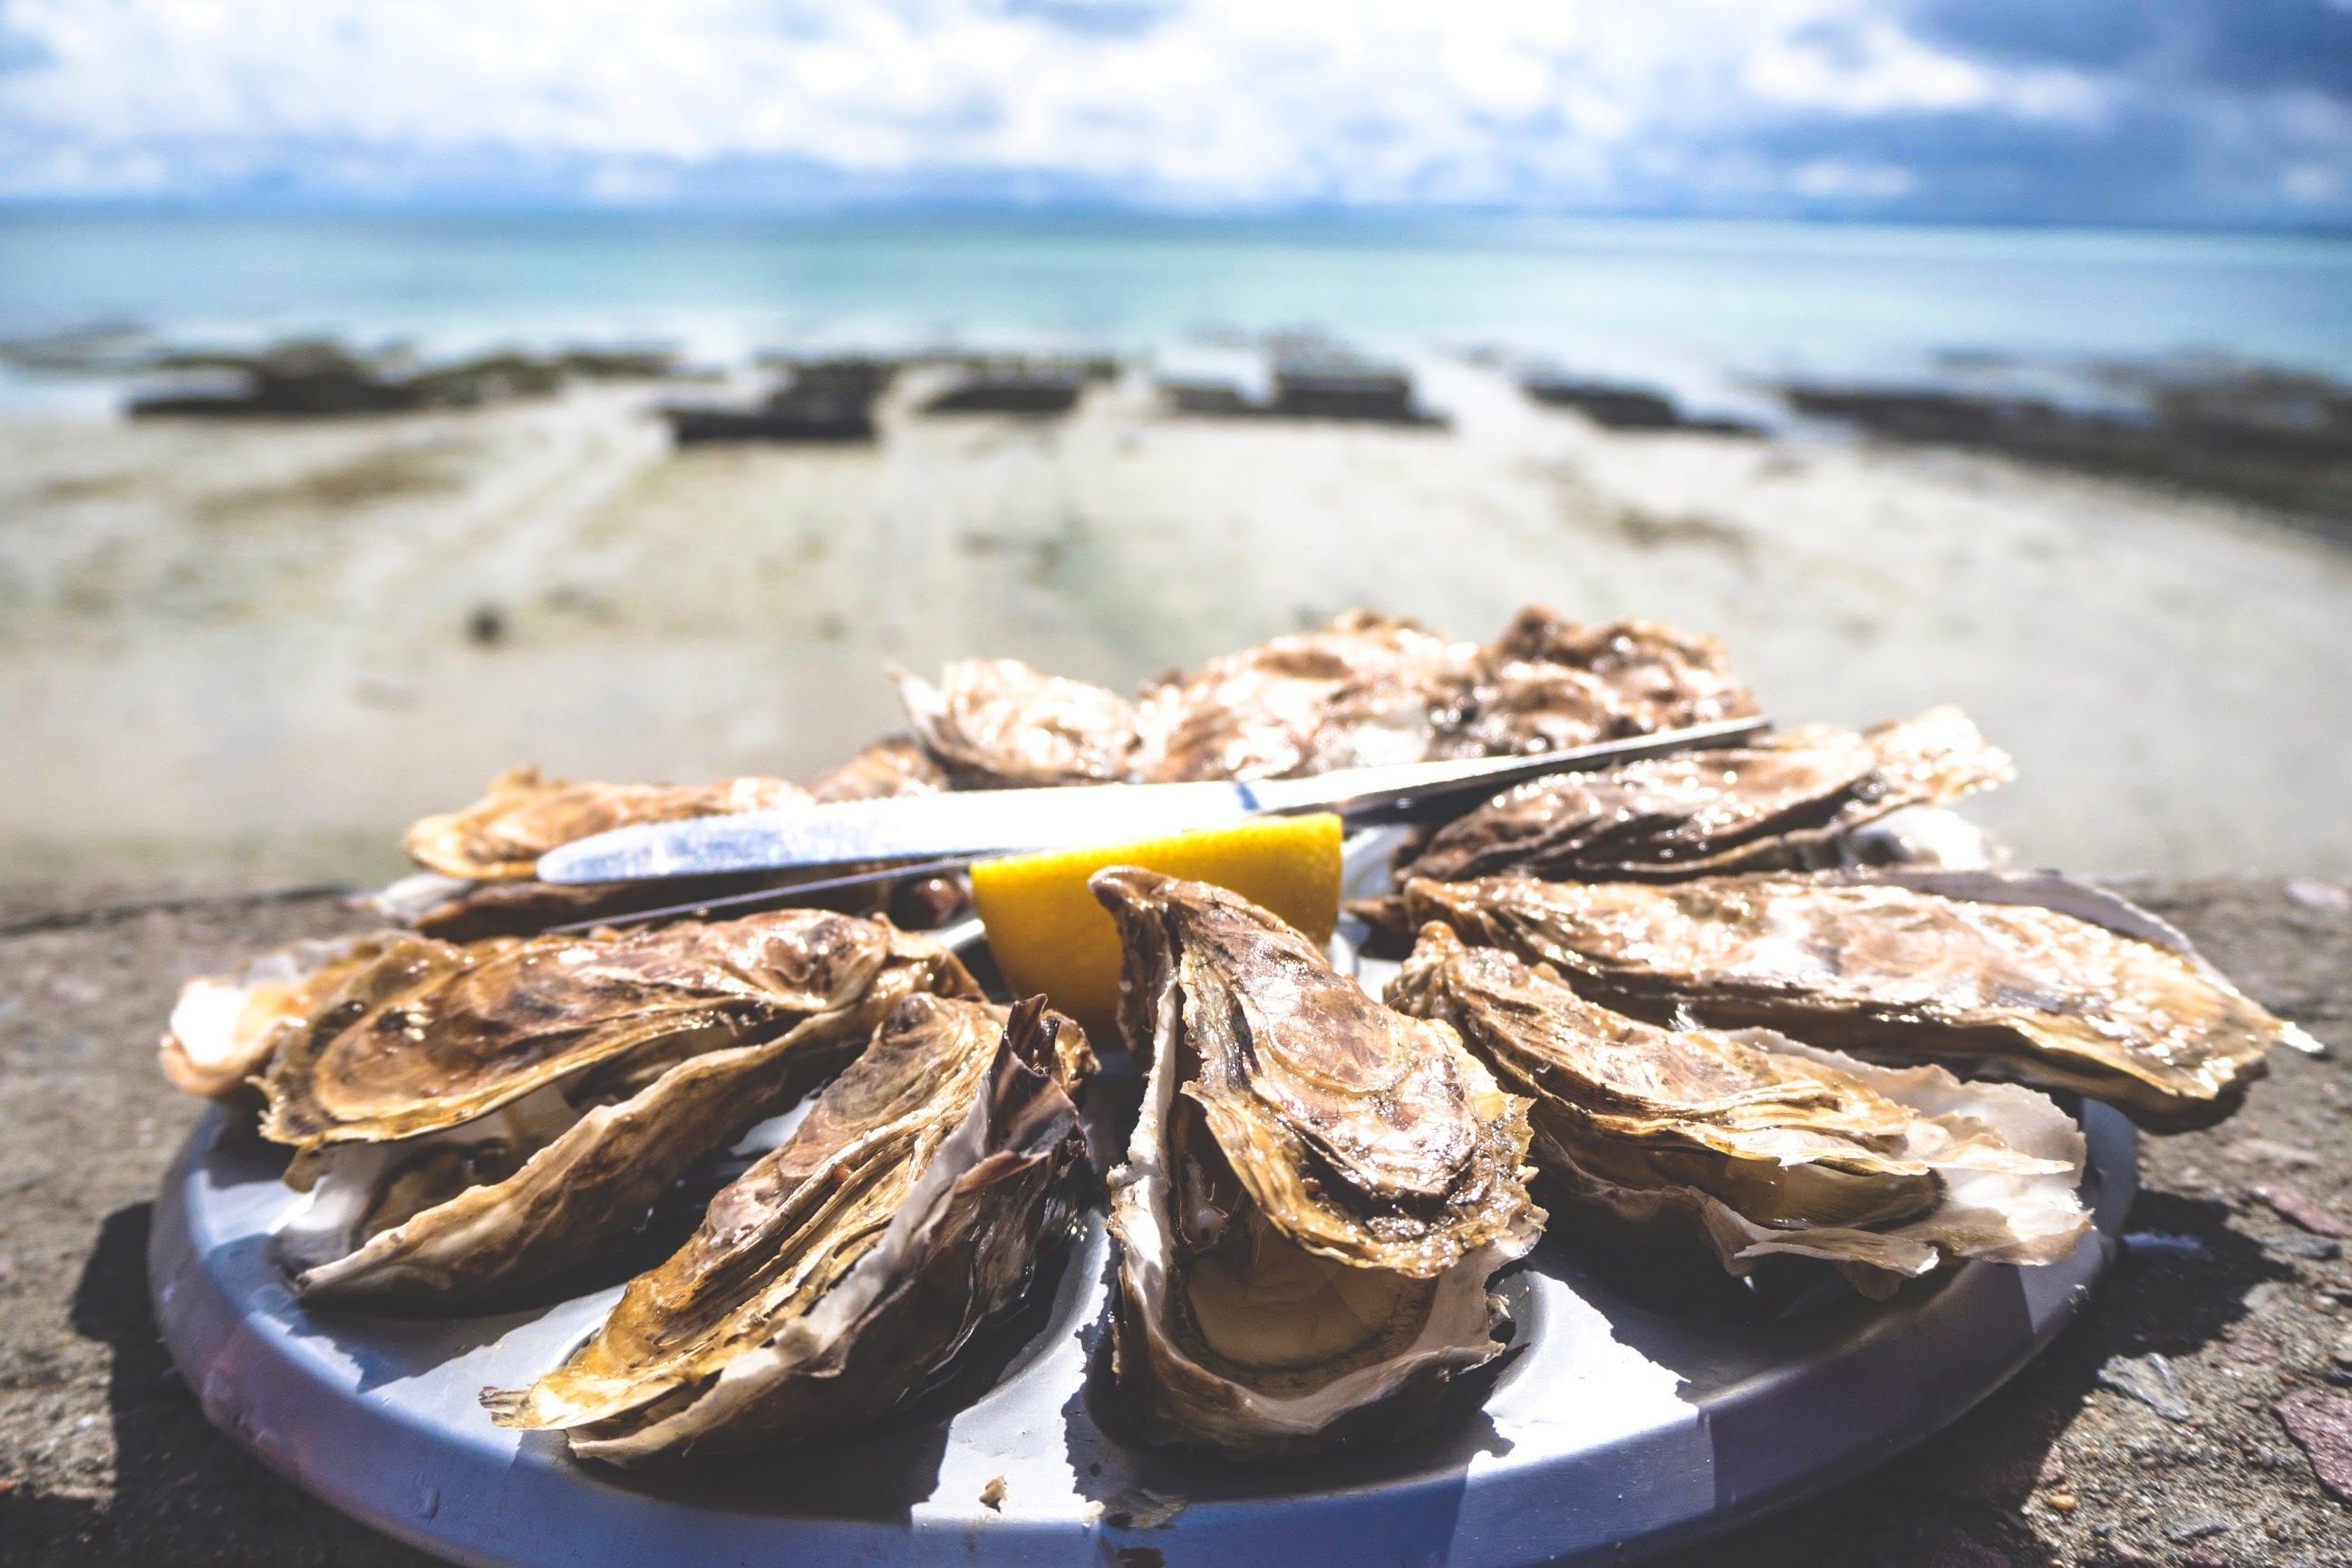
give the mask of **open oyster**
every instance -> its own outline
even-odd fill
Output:
[[[702,786],[580,783],[543,779],[534,768],[509,770],[491,782],[483,799],[459,812],[421,818],[406,833],[403,844],[413,859],[433,872],[467,881],[531,878],[540,856],[563,844],[623,826],[768,808],[808,800],[808,793],[782,780],[747,776]]]
[[[1811,868],[1838,863],[1840,837],[1898,810],[1941,805],[2010,780],[2014,773],[2006,755],[1987,743],[1960,710],[1946,705],[1859,733],[1830,725],[1804,726],[1748,746],[1641,760],[1594,772],[1557,774],[1512,788],[1439,830],[1398,873],[1451,881],[1511,873],[1560,880],[1672,880],[1730,870]]]
[[[1019,1304],[1040,1258],[1066,1236],[1089,1179],[1074,1095],[1093,1060],[1075,1024],[1044,1011],[1042,996],[1005,1012],[977,1002],[917,994],[898,1004],[862,1056],[827,1089],[793,1136],[716,1197],[697,1234],[664,1265],[631,1282],[602,1327],[565,1364],[521,1392],[485,1391],[484,1401],[500,1426],[565,1429],[576,1454],[628,1465],[793,1436],[827,1436],[880,1418],[943,1378],[982,1328]]]
[[[1223,889],[1124,867],[1099,871],[1089,884],[1118,924],[1124,947],[1121,1029],[1150,1073],[1127,1163],[1114,1173],[1110,1226],[1120,1246],[1114,1322],[1118,1384],[1148,1437],[1242,1456],[1298,1454],[1378,1426],[1399,1408],[1433,1399],[1456,1374],[1493,1358],[1498,1309],[1485,1287],[1491,1273],[1531,1247],[1544,1217],[1527,1197],[1520,1163],[1529,1139],[1524,1102],[1505,1094],[1446,1025],[1412,1019],[1378,1005],[1284,922]]]
[[[971,658],[946,666],[937,686],[902,670],[893,671],[908,719],[926,749],[960,788],[1022,787],[1108,783],[1127,778],[1136,741],[1136,712],[1124,699],[1103,688],[1037,671],[1015,659]]]
[[[184,1092],[217,1099],[244,1099],[253,1094],[249,1080],[267,1066],[282,1037],[307,1022],[351,976],[378,958],[388,943],[403,940],[396,932],[350,938],[304,941],[257,956],[235,974],[198,977],[184,984],[159,1047],[160,1065],[168,1079]]]
[[[1466,948],[1446,926],[1431,924],[1385,994],[1391,1007],[1450,1024],[1508,1089],[1531,1097],[1534,1160],[1571,1210],[1643,1240],[1664,1229],[1703,1243],[1735,1274],[1776,1253],[1829,1261],[1866,1295],[1887,1296],[1905,1279],[1963,1258],[2044,1264],[2069,1257],[2088,1221],[2076,1197],[2085,1151],[2076,1124],[2042,1094],[2011,1084],[1964,1084],[1938,1067],[1885,1069],[1766,1031],[1670,1030],[1633,1020],[1576,995],[1548,965],[1532,968],[1500,948]]]
[[[796,909],[727,922],[614,935],[488,942],[463,948],[418,937],[396,941],[347,979],[330,1007],[281,1041],[267,1072],[264,1135],[299,1149],[287,1179],[313,1198],[279,1230],[278,1247],[305,1295],[454,1306],[593,1257],[642,1223],[656,1198],[698,1159],[728,1144],[857,1049],[895,1004],[914,992],[977,996],[972,979],[945,949],[873,921]]]
[[[2050,908],[1946,896],[1887,881],[1770,873],[1663,885],[1556,883],[1510,876],[1453,884],[1414,878],[1403,890],[1410,919],[1444,922],[1474,944],[1501,946],[1577,976],[1578,990],[1656,1020],[1684,1012],[1701,1024],[1728,1027],[1759,1025],[1879,1061],[1938,1060],[1969,1076],[2009,1079],[2107,1100],[2154,1131],[2193,1130],[2226,1118],[2263,1071],[2269,1047],[2305,1039],[2193,957]]]

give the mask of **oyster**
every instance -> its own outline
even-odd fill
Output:
[[[1479,650],[1470,668],[1446,695],[1438,756],[1458,757],[1541,752],[1612,738],[1751,715],[1756,706],[1719,641],[1654,622],[1627,620],[1587,627],[1533,605],[1523,608],[1497,640]]]
[[[1141,744],[1136,770],[1152,782],[1292,776],[1345,768],[1423,760],[1433,746],[1432,697],[1468,664],[1473,645],[1453,643],[1414,624],[1360,609],[1345,613],[1321,626],[1212,660],[1197,669],[1163,678],[1145,689],[1140,703]]]
[[[324,1006],[350,976],[380,957],[387,943],[402,940],[396,932],[341,939],[303,941],[257,956],[235,974],[195,978],[184,984],[159,1047],[160,1063],[167,1078],[184,1092],[216,1099],[244,1098],[253,1093],[249,1080],[268,1065],[280,1040]]]
[[[1525,1102],[1506,1095],[1446,1025],[1413,1020],[1374,1003],[1291,927],[1225,890],[1122,866],[1098,872],[1089,883],[1119,927],[1124,948],[1121,1029],[1150,1073],[1127,1163],[1114,1173],[1110,1226],[1120,1246],[1114,1324],[1118,1385],[1149,1438],[1243,1456],[1298,1454],[1380,1426],[1398,1409],[1431,1400],[1457,1374],[1494,1357],[1498,1308],[1485,1288],[1491,1273],[1531,1247],[1544,1218],[1524,1190]]]
[[[1385,994],[1390,1006],[1449,1024],[1509,1090],[1531,1097],[1534,1159],[1571,1209],[1641,1238],[1666,1227],[1703,1243],[1735,1274],[1766,1256],[1789,1253],[1829,1261],[1866,1295],[1887,1296],[1905,1279],[1963,1258],[2044,1264],[2069,1257],[2088,1221],[2074,1194],[2084,1167],[2084,1140],[2074,1122],[2042,1094],[2010,1084],[1962,1084],[1940,1068],[1880,1068],[1766,1031],[1671,1030],[1635,1021],[1576,995],[1553,971],[1495,948],[1467,949],[1446,926],[1431,924]]]
[[[915,739],[895,735],[875,742],[849,761],[815,778],[808,786],[809,795],[818,803],[885,798],[938,793],[951,787],[947,773]]]
[[[1453,884],[1414,878],[1403,890],[1408,918],[1444,922],[1474,944],[1499,946],[1568,972],[1581,992],[1652,1019],[1686,1014],[1709,1026],[1764,1026],[1878,1061],[1937,1060],[1969,1076],[2008,1079],[2107,1100],[2154,1131],[2210,1126],[2235,1110],[2273,1045],[2304,1038],[2192,957],[2053,909],[1938,895],[1890,881],[1769,873],[1667,884],[1571,884],[1508,876]]]
[[[746,776],[704,786],[617,784],[548,780],[529,767],[509,771],[492,780],[483,799],[459,812],[421,818],[407,832],[403,844],[413,859],[433,872],[470,881],[531,878],[540,855],[561,845],[622,826],[768,808],[808,800],[808,793],[782,780]]]
[[[1734,869],[1797,869],[1837,863],[1840,836],[1900,809],[1944,804],[2012,778],[2008,756],[1989,745],[1960,710],[1946,705],[1859,733],[1831,725],[1805,726],[1749,746],[1642,760],[1599,771],[1555,775],[1516,787],[1442,828],[1398,874],[1458,881],[1510,872],[1558,880],[1675,879]]]
[[[535,1279],[594,1255],[641,1225],[655,1199],[697,1159],[729,1143],[856,1050],[897,1002],[916,992],[976,996],[971,978],[945,949],[871,921],[796,909],[726,922],[616,935],[495,941],[461,947],[421,938],[399,939],[347,979],[331,1006],[281,1040],[265,1079],[264,1135],[299,1149],[287,1180],[313,1198],[279,1230],[278,1249],[306,1295],[450,1306]]]
[[[664,1265],[631,1282],[600,1330],[563,1365],[523,1391],[483,1394],[499,1426],[564,1429],[576,1454],[628,1465],[793,1436],[828,1436],[885,1415],[945,1377],[979,1330],[1019,1304],[1041,1257],[1066,1236],[1090,1182],[1074,1095],[1093,1060],[1074,1024],[1045,1012],[1041,996],[1005,1012],[977,1002],[917,994],[898,1004],[860,1058],[827,1089],[791,1138],[715,1197],[698,1233]]]
[[[972,658],[948,665],[936,686],[903,670],[894,672],[906,714],[926,750],[960,788],[1025,787],[1118,782],[1128,777],[1136,741],[1136,714],[1132,705],[1108,689],[1036,671],[1017,660]]]

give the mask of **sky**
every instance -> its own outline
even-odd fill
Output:
[[[877,205],[1134,207],[1191,212],[1445,208],[2252,227],[2352,228],[2352,0],[0,0],[0,200],[268,205],[818,208]]]

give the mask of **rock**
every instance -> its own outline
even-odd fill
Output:
[[[2319,1155],[2308,1150],[2297,1148],[2270,1139],[2250,1137],[2237,1140],[2226,1146],[2223,1152],[2229,1158],[2242,1163],[2257,1163],[2300,1168],[2315,1168],[2325,1163]]]
[[[2307,1456],[2322,1486],[2340,1500],[2352,1504],[2352,1399],[2316,1389],[2303,1389],[2278,1402],[2273,1408],[2284,1427]]]
[[[2247,1188],[2247,1195],[2292,1223],[2315,1235],[2341,1239],[2352,1237],[2352,1223],[2294,1187],[2280,1184],[2257,1184]]]
[[[2099,1385],[2137,1400],[2169,1420],[2184,1422],[2189,1419],[2193,1411],[2180,1392],[2168,1360],[2158,1352],[2149,1352],[2142,1357],[2113,1359],[2099,1370],[2097,1380]]]
[[[2309,1260],[2323,1261],[2335,1259],[2341,1255],[2342,1248],[2339,1241],[2325,1237],[2292,1233],[2264,1239],[2263,1244],[2266,1251],[2278,1255]]]
[[[2122,1239],[2127,1254],[2137,1257],[2153,1256],[2179,1258],[2193,1260],[2203,1260],[2212,1256],[2204,1243],[2193,1236],[2165,1232],[2138,1231],[2126,1233]]]
[[[2286,883],[2284,891],[2290,900],[2305,908],[2333,913],[2352,912],[2352,889],[2311,879],[2293,879]]]
[[[2224,1532],[2231,1527],[2228,1521],[2210,1514],[2196,1514],[2179,1520],[2165,1528],[2166,1538],[2176,1544],[2183,1544]]]

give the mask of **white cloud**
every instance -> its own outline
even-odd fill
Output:
[[[885,195],[1036,188],[1162,205],[1462,202],[1553,206],[1693,201],[1733,185],[1753,197],[1891,197],[1924,189],[1929,177],[1870,145],[1773,151],[1775,138],[1940,114],[2093,129],[2111,114],[2111,87],[2073,68],[1988,61],[1938,42],[1868,0],[0,0],[0,194],[21,196],[228,192],[273,184],[323,195],[517,189],[589,200],[657,201],[788,175],[804,189]],[[2340,114],[2324,146],[2302,148],[2302,167],[2341,157]]]

